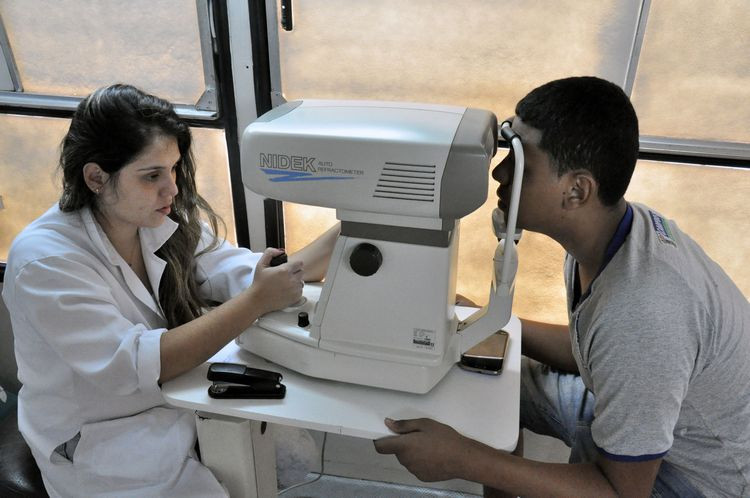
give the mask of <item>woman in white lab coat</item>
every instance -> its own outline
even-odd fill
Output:
[[[51,496],[225,496],[225,491],[207,468],[196,459],[193,413],[165,405],[159,385],[201,364],[264,313],[287,306],[300,298],[304,279],[315,280],[324,276],[337,230],[333,228],[281,266],[269,267],[270,259],[282,251],[268,248],[262,255],[234,247],[216,236],[220,220],[196,191],[190,131],[168,102],[126,85],[114,85],[96,91],[80,103],[62,144],[60,165],[63,175],[63,192],[59,203],[31,224],[15,240],[9,253],[3,295],[11,316],[20,381],[23,385],[18,397],[19,426],[39,466]]]

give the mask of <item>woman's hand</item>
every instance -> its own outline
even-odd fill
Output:
[[[271,259],[276,256],[283,253],[281,249],[267,248],[261,257],[255,269],[254,281],[249,290],[263,314],[265,313],[283,308],[295,303],[301,298],[303,286],[303,263],[299,261],[292,261],[273,267],[269,266]]]
[[[284,251],[268,248],[263,254],[257,264],[252,285],[236,296],[195,319],[165,332],[161,337],[160,354],[161,363],[160,382],[165,382],[204,362],[253,323],[259,317],[268,312],[286,307],[298,301],[302,294],[303,280],[302,262],[289,262],[273,267],[269,266],[271,259]]]

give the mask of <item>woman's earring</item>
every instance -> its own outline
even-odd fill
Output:
[[[99,195],[100,191],[100,188],[96,188],[94,191],[96,195]]]

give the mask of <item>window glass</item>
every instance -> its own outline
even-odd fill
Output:
[[[0,260],[6,260],[11,241],[27,224],[42,214],[56,202],[60,195],[60,182],[56,172],[59,155],[59,144],[69,125],[69,120],[52,118],[17,116],[0,114],[0,194],[3,200],[3,209],[0,209]]]
[[[594,2],[562,2],[551,0],[524,2],[470,0],[463,2],[382,0],[358,3],[356,8],[344,0],[308,1],[294,3],[294,29],[290,32],[279,30],[280,67],[283,93],[288,100],[303,98],[372,99],[442,103],[490,109],[501,119],[513,114],[515,103],[534,87],[552,79],[574,75],[594,74],[624,85],[641,2],[604,1]],[[519,245],[520,262],[513,309],[515,313],[563,323],[567,322],[562,277],[563,251],[556,243],[541,235],[526,233]],[[496,183],[491,179],[486,205],[462,220],[457,291],[482,304],[486,303],[492,272],[492,260],[495,244],[489,222],[494,207]],[[638,168],[639,184],[681,185],[673,194],[661,197],[654,207],[679,220],[697,218],[684,204],[669,204],[686,196],[687,185],[664,178],[667,170],[674,178],[683,174],[729,188],[737,181],[737,172],[655,164]],[[285,206],[287,248],[299,248],[336,219],[333,211],[289,204]],[[748,293],[750,281],[722,252],[720,240],[697,234],[709,253],[729,267]],[[713,200],[728,212],[738,205],[731,196],[718,195]],[[732,220],[712,222],[719,230],[734,231]],[[643,187],[634,185],[630,192],[636,201]],[[494,165],[506,152],[500,151]]]
[[[750,268],[747,263],[747,256],[750,245],[750,220],[748,216],[747,203],[750,198],[750,169],[738,169],[644,161],[640,161],[637,167],[626,198],[631,201],[644,203],[676,222],[680,229],[692,237],[713,260],[717,262],[734,281],[745,296],[750,297]]]
[[[502,118],[512,114],[515,103],[530,89],[552,79],[577,74],[595,74],[623,85],[637,19],[638,2],[607,0],[592,2],[560,2],[556,0],[529,2],[470,0],[458,2],[447,0],[416,0],[412,1],[382,0],[352,3],[346,0],[308,0],[294,3],[294,29],[290,32],[279,30],[281,79],[285,96],[288,100],[300,98],[353,98],[442,103],[491,109]]]
[[[6,260],[11,241],[26,225],[42,214],[59,199],[61,179],[56,170],[59,157],[59,144],[69,127],[69,120],[38,117],[17,116],[0,114],[0,128],[3,132],[0,136],[0,192],[3,207],[0,211],[0,260]],[[193,128],[194,152],[197,164],[197,177],[198,189],[227,224],[227,239],[236,243],[225,139],[223,130]]]
[[[310,1],[294,3],[294,30],[279,32],[282,90],[288,100],[303,98],[370,99],[443,103],[491,109],[500,119],[512,115],[515,103],[531,89],[554,78],[593,73],[624,86],[640,2],[603,1],[599,2],[493,2],[474,0],[464,2],[383,0],[359,3],[356,8],[344,0]],[[750,119],[750,86],[746,69],[747,37],[737,36],[750,31],[750,17],[736,14],[747,10],[746,2],[735,0],[711,8],[711,15],[695,0],[684,2],[652,2],[637,74],[633,100],[641,116],[642,133],[682,138],[748,141],[747,123]],[[750,274],[740,261],[750,244],[750,225],[741,207],[750,196],[750,171],[640,161],[627,199],[646,203],[678,222],[731,276],[746,295],[750,295]],[[563,251],[555,242],[539,234],[525,233],[519,245],[519,268],[513,310],[518,314],[566,324],[565,295],[562,279]],[[491,179],[486,204],[462,220],[457,291],[483,305],[487,301],[495,244],[489,223],[497,184]],[[335,221],[334,211],[286,203],[284,208],[288,249],[299,248]],[[494,163],[506,153],[501,150]]]
[[[70,0],[26,0],[0,2],[0,10],[25,92],[56,95],[85,96],[98,87],[117,82],[130,83],[176,103],[195,104],[205,89],[196,4],[194,0],[172,0],[155,2],[150,0],[130,0],[126,2],[115,0],[84,1]]]
[[[222,219],[226,226],[226,239],[236,245],[236,236],[232,196],[230,183],[227,150],[224,130],[205,128],[192,128],[193,140],[193,151],[196,161],[196,179],[198,191],[209,203],[213,209]]]
[[[639,115],[641,134],[688,139],[712,140],[750,143],[750,72],[747,67],[750,50],[750,5],[746,0],[730,0],[708,4],[694,0],[682,0],[678,2],[652,2],[633,89],[633,102]]]
[[[747,264],[747,251],[750,246],[750,220],[746,211],[737,207],[745,205],[750,197],[750,170],[711,167],[648,161],[639,161],[625,197],[628,201],[643,203],[677,223],[678,227],[696,241],[710,257],[722,267],[745,296],[750,296],[750,269]],[[525,231],[519,244],[519,266],[513,308],[515,314],[567,324],[566,298],[562,275],[564,251],[558,244],[545,236]],[[462,231],[462,254],[459,266],[459,278],[464,277],[460,282],[459,289],[484,303],[487,287],[476,284],[489,281],[489,269],[478,270],[480,266],[491,268],[490,264],[472,255],[475,247],[482,247],[484,252],[494,246],[490,236],[477,234],[475,242],[464,240]],[[494,202],[494,190],[490,201],[469,217],[480,218],[486,223]]]
[[[750,296],[750,270],[747,265],[747,249],[750,245],[750,221],[745,210],[737,209],[750,199],[750,170],[704,167],[646,161],[640,161],[626,196],[627,200],[646,204],[677,222],[678,226],[700,244],[708,255],[722,267],[746,296]],[[518,246],[519,262],[513,308],[515,314],[558,323],[567,323],[566,300],[562,274],[564,250],[549,237],[525,231]],[[495,192],[497,184],[491,177],[487,203],[461,221],[457,291],[480,304],[486,304],[492,276],[492,258],[496,244],[491,227],[491,214],[496,204]],[[336,221],[334,210],[285,203],[286,245],[291,252],[299,249]],[[507,152],[501,149],[495,162]]]

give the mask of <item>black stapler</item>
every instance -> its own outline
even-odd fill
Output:
[[[272,399],[280,399],[285,397],[286,387],[281,383],[282,377],[281,373],[246,366],[242,364],[217,362],[210,364],[206,378],[214,383],[208,388],[208,395],[213,398]]]

